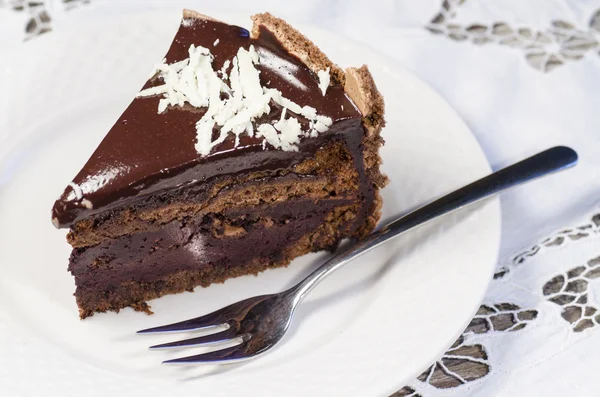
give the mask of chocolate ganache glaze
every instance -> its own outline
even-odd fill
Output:
[[[285,97],[302,106],[308,105],[318,110],[319,114],[331,118],[333,123],[327,131],[311,138],[301,138],[297,151],[283,151],[267,145],[263,148],[263,139],[242,134],[238,145],[234,146],[234,137],[230,136],[204,157],[194,149],[197,137],[196,124],[207,109],[188,106],[168,106],[166,111],[159,114],[157,110],[160,96],[139,97],[135,98],[106,136],[83,168],[55,203],[52,212],[53,222],[59,227],[68,227],[83,218],[126,204],[133,203],[158,192],[191,183],[206,183],[218,176],[228,175],[251,171],[275,171],[291,167],[310,157],[334,135],[345,140],[359,171],[362,185],[366,184],[360,151],[364,130],[361,121],[361,114],[340,84],[329,85],[325,96],[318,85],[318,77],[298,59],[287,52],[270,31],[261,26],[259,38],[252,38],[246,29],[215,21],[189,18],[183,21],[165,58],[168,64],[186,59],[191,45],[209,48],[214,57],[213,66],[215,70],[220,69],[226,60],[232,60],[240,47],[247,49],[253,44],[260,58],[259,75],[261,86],[278,89]],[[278,120],[282,110],[276,105],[272,104],[270,113],[255,121],[263,123]],[[163,84],[159,78],[152,78],[146,82],[143,89]],[[306,120],[288,110],[288,114],[298,119],[303,126],[307,124]],[[367,186],[363,186],[363,200],[372,194]],[[213,136],[219,135],[215,129]]]

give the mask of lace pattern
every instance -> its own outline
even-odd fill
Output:
[[[514,301],[508,302],[483,304],[463,334],[441,358],[412,382],[391,396],[398,397],[460,396],[476,391],[493,390],[500,377],[520,371],[536,362],[553,359],[561,351],[600,326],[600,302],[595,301],[600,285],[595,285],[595,280],[600,278],[600,209],[592,212],[577,225],[562,229],[544,238],[536,245],[516,255],[506,264],[500,265],[486,297],[486,302],[496,302],[507,297],[513,297]],[[549,349],[535,343],[535,338],[546,338],[557,346]],[[561,259],[577,256],[586,259],[575,265]],[[547,277],[531,277],[531,268]],[[526,348],[530,357],[523,356]],[[531,343],[534,347],[524,345]]]
[[[581,332],[588,328],[600,325],[600,314],[597,314],[598,310],[594,302],[589,302],[589,286],[591,281],[600,277],[600,255],[598,257],[591,259],[584,264],[570,269],[563,274],[558,275],[554,277],[545,284],[543,288],[543,294],[550,301],[562,307],[561,317],[572,325],[574,332]]]
[[[431,20],[426,27],[431,33],[443,35],[452,40],[459,41],[468,41],[476,45],[493,44],[510,47],[522,51],[528,64],[537,70],[544,72],[549,72],[562,65],[575,61],[581,60],[586,54],[595,52],[598,48],[600,40],[600,9],[591,15],[587,26],[577,26],[574,22],[562,20],[552,20],[546,29],[538,30],[525,26],[511,26],[505,22],[500,21],[487,24],[480,23],[464,26],[456,22],[455,18],[461,7],[468,0],[443,0],[440,10]]]
[[[52,29],[52,14],[49,8],[49,2],[44,0],[0,0],[0,8],[4,7],[8,7],[17,12],[22,12],[27,14],[27,19],[24,28],[25,33],[22,39],[27,40],[51,31]],[[59,4],[66,12],[82,4],[87,4],[91,0],[60,0]]]

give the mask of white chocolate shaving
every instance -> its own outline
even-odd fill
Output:
[[[75,197],[77,200],[81,200],[83,197],[83,192],[80,186],[79,185],[74,183],[75,182],[71,182],[70,181],[69,186],[72,187],[74,194],[75,192]]]
[[[238,147],[241,134],[263,138],[263,149],[267,144],[285,151],[298,151],[297,145],[302,137],[313,137],[328,130],[332,123],[331,118],[317,114],[316,108],[308,106],[301,106],[285,97],[279,90],[263,87],[260,82],[259,71],[256,67],[262,60],[253,45],[247,50],[241,47],[232,61],[226,60],[220,70],[215,70],[212,65],[214,58],[209,49],[191,45],[188,52],[190,58],[171,64],[163,63],[155,67],[155,74],[164,81],[163,85],[151,87],[140,92],[137,97],[161,95],[158,107],[158,113],[162,113],[170,106],[182,106],[186,103],[197,108],[206,108],[206,112],[196,124],[197,138],[195,149],[203,156],[208,155],[214,147],[225,141],[231,135],[235,136],[234,146]],[[260,124],[254,130],[253,123],[255,119],[271,112],[271,101],[283,108],[280,120],[273,124]],[[319,86],[324,94],[329,82],[329,69],[318,73],[320,81]],[[286,118],[288,110],[307,119],[310,127],[308,131],[303,131],[300,122],[294,117]],[[215,128],[220,133],[213,141],[213,132]],[[218,44],[218,38],[213,45]]]
[[[319,80],[319,84],[318,85],[322,93],[324,97],[326,93],[326,91],[330,83],[330,68],[328,67],[327,69],[318,71],[317,76]]]
[[[198,20],[195,18],[184,18],[181,23],[182,26],[187,27],[191,26]]]

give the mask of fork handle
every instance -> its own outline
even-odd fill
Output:
[[[557,146],[544,151],[517,163],[493,173],[425,205],[395,220],[359,241],[340,251],[289,291],[296,294],[295,300],[298,304],[317,284],[336,270],[358,257],[368,252],[392,238],[441,216],[488,197],[493,196],[503,191],[546,175],[572,167],[577,163],[578,157],[575,151],[567,147]]]

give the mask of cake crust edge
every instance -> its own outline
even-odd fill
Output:
[[[220,22],[222,22],[216,19],[206,15],[193,10],[185,9],[183,11],[183,18],[189,18],[202,19]]]
[[[345,74],[343,70],[329,59],[313,42],[284,20],[267,12],[258,14],[252,15],[253,26],[251,32],[251,37],[256,38],[260,35],[260,27],[263,26],[272,32],[286,50],[299,59],[310,69],[315,73],[330,68],[331,81],[330,85],[337,82],[343,86],[345,82]]]
[[[382,160],[379,154],[379,149],[385,143],[380,133],[385,125],[385,103],[367,66],[363,64],[360,68],[350,67],[344,71],[327,57],[317,45],[284,20],[267,12],[251,16],[253,23],[251,33],[252,37],[258,37],[260,33],[260,27],[263,26],[273,33],[287,51],[301,60],[315,73],[321,70],[330,69],[332,84],[336,82],[341,84],[348,95],[358,108],[362,115],[362,121],[366,134],[364,141],[364,166],[368,179],[375,189],[375,199],[366,225],[356,233],[356,237],[363,237],[371,232],[375,227],[381,216],[382,200],[379,190],[387,185],[389,180],[380,170]]]

